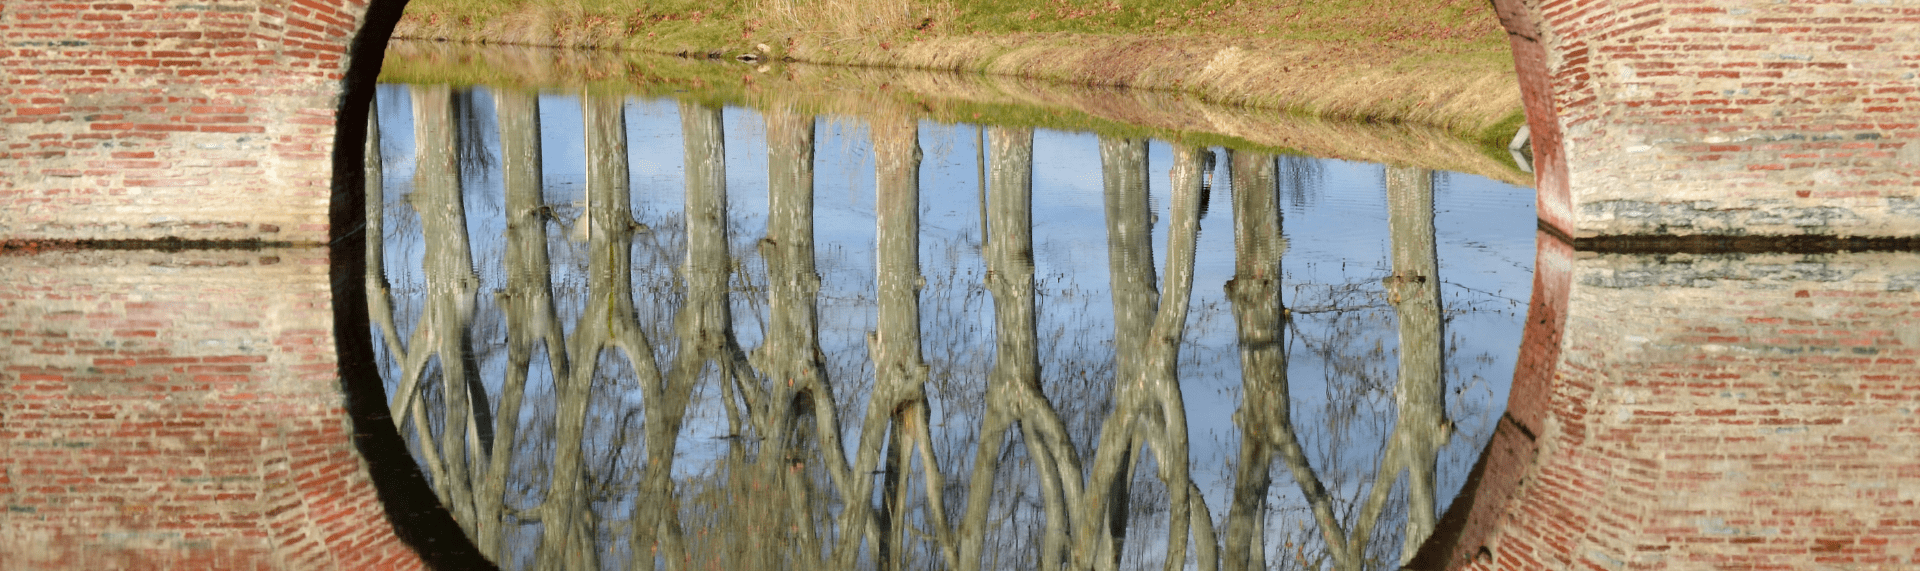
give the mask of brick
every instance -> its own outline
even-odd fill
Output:
[[[1729,561],[1765,558],[1773,569],[1802,569],[1833,562],[1878,561],[1907,566],[1920,551],[1920,522],[1910,517],[1911,502],[1886,501],[1920,485],[1920,470],[1911,460],[1920,450],[1920,420],[1903,409],[1920,398],[1920,383],[1904,383],[1911,375],[1876,373],[1848,358],[1782,350],[1767,339],[1880,338],[1920,327],[1920,291],[1878,292],[1892,277],[1920,274],[1920,254],[1836,254],[1814,261],[1792,254],[1740,254],[1727,267],[1777,267],[1790,262],[1853,272],[1849,278],[1817,280],[1761,276],[1687,288],[1607,284],[1611,275],[1653,276],[1647,283],[1698,283],[1687,277],[1722,260],[1714,255],[1685,260],[1619,254],[1581,257],[1545,237],[1529,322],[1507,417],[1527,430],[1530,453],[1496,456],[1506,439],[1498,429],[1471,505],[1455,505],[1471,523],[1448,548],[1455,554],[1442,568],[1461,568],[1482,546],[1489,546],[1494,569],[1534,569],[1540,560],[1573,561],[1592,553],[1630,554],[1654,545],[1677,546],[1670,555]],[[1705,351],[1699,342],[1713,336],[1725,349]],[[1526,365],[1535,358],[1550,359],[1551,365]],[[1534,327],[1564,319],[1558,328]],[[1541,379],[1535,366],[1554,372]],[[1713,390],[1683,390],[1697,384]]]
[[[8,292],[0,320],[0,412],[9,453],[0,456],[0,494],[9,495],[10,510],[0,512],[1,564],[9,569],[62,568],[283,568],[281,554],[297,550],[317,557],[302,568],[357,568],[340,562],[366,556],[400,569],[420,569],[423,563],[393,534],[345,426],[338,375],[296,376],[273,364],[276,349],[266,344],[244,351],[202,341],[230,339],[235,324],[248,324],[266,338],[286,334],[324,337],[329,341],[290,358],[333,367],[327,278],[301,264],[255,264],[264,255],[300,261],[327,257],[324,251],[215,252],[117,252],[109,259],[76,252],[0,256],[0,283],[37,285]],[[34,350],[48,346],[97,346],[121,333],[134,340],[90,354]],[[302,483],[287,471],[262,469],[275,463],[302,465],[319,477]],[[206,292],[211,286],[247,303],[209,303]],[[146,538],[134,545],[98,534],[103,531]],[[323,497],[301,494],[302,485],[329,489]],[[47,321],[38,316],[68,313],[85,319]],[[290,525],[265,525],[274,516],[291,516]],[[343,514],[323,523],[315,514]]]

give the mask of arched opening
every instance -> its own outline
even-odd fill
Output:
[[[480,553],[435,494],[393,424],[388,395],[375,363],[374,342],[368,329],[367,293],[362,286],[367,269],[365,226],[367,120],[383,59],[395,23],[406,5],[406,0],[373,0],[368,3],[364,23],[349,45],[342,83],[341,104],[334,127],[333,171],[329,215],[331,223],[329,273],[333,286],[335,344],[348,413],[353,418],[354,442],[364,460],[396,534],[419,554],[429,567],[437,569],[490,569],[497,568]]]
[[[1274,243],[1280,239],[1277,230],[1280,209],[1295,206],[1307,206],[1317,203],[1316,195],[1304,188],[1294,188],[1309,186],[1320,177],[1318,173],[1325,168],[1307,157],[1291,156],[1280,156],[1259,148],[1259,143],[1249,144],[1215,133],[1210,135],[1221,139],[1208,139],[1203,136],[1168,134],[1166,143],[1150,143],[1146,141],[1147,137],[1127,137],[1125,133],[1108,133],[1100,131],[1099,127],[1112,127],[1095,122],[1104,117],[1083,111],[1084,115],[1091,116],[1087,123],[1094,126],[1086,129],[1100,134],[1098,139],[1088,137],[1085,148],[1089,153],[1081,163],[1089,167],[1097,161],[1105,164],[1110,160],[1114,165],[1111,179],[1116,196],[1121,196],[1122,191],[1126,191],[1126,181],[1138,181],[1138,187],[1133,194],[1124,194],[1128,207],[1123,213],[1110,215],[1116,220],[1124,218],[1126,222],[1122,226],[1149,228],[1168,224],[1159,220],[1188,220],[1189,215],[1196,231],[1203,218],[1208,224],[1226,224],[1229,220],[1235,223],[1234,235],[1236,240],[1243,238],[1252,241],[1267,240],[1267,244],[1253,249],[1276,255],[1286,247]],[[934,145],[925,144],[921,135],[914,133],[915,129],[933,129],[921,115],[902,113],[896,116],[882,117],[888,121],[868,118],[868,127],[853,137],[861,144],[869,144],[873,147],[889,149],[896,152],[883,159],[876,154],[873,165],[865,165],[861,168],[874,168],[883,170],[873,176],[885,180],[873,183],[877,186],[885,184],[892,188],[908,188],[901,180],[913,178],[905,174],[907,167],[902,166],[911,162],[917,170],[923,154],[933,154],[941,151],[927,150]],[[579,202],[588,206],[574,205],[574,208],[584,208],[592,212],[579,214],[577,218],[568,215],[560,218],[572,218],[569,223],[583,237],[579,240],[591,244],[604,237],[607,243],[618,242],[615,238],[632,241],[640,239],[638,234],[632,231],[638,228],[646,228],[648,232],[667,234],[671,231],[663,225],[651,223],[640,225],[621,218],[635,216],[623,206],[606,212],[591,209],[593,204],[625,203],[626,191],[610,191],[603,195],[596,190],[587,190],[587,197]],[[977,163],[982,173],[988,171],[987,164],[1031,164],[1034,151],[1030,143],[1020,143],[1033,135],[1036,125],[1016,125],[1011,127],[1003,126],[982,126],[977,133],[978,137],[967,137],[952,146],[964,149],[976,149],[981,158]],[[1383,167],[1378,174],[1378,181],[1369,173],[1367,182],[1396,190],[1384,190],[1389,193],[1415,195],[1425,193],[1428,197],[1426,201],[1429,205],[1426,218],[1432,219],[1431,195],[1437,187],[1442,194],[1448,192],[1449,182],[1460,183],[1459,179],[1436,175],[1426,168],[1411,168],[1387,170]],[[584,133],[588,146],[582,154],[594,154],[598,152],[591,147],[601,140],[611,140],[619,138],[613,134],[622,131],[618,128],[602,130],[596,127],[600,122],[593,118],[618,117],[619,110],[631,105],[620,96],[610,97],[580,96],[577,100],[582,109],[581,121],[590,125]],[[1369,279],[1355,288],[1367,288],[1390,287],[1395,291],[1387,294],[1385,289],[1381,289],[1381,295],[1397,300],[1393,305],[1423,297],[1427,293],[1432,293],[1439,288],[1439,280],[1425,278],[1421,270],[1407,270],[1403,276],[1396,276],[1391,279]],[[976,207],[980,212],[980,227],[984,230],[989,227],[996,228],[982,233],[988,235],[1014,236],[1024,232],[1031,232],[1032,228],[1023,228],[1021,224],[1015,224],[1015,228],[1005,228],[997,225],[1011,222],[1002,222],[1001,215],[1009,220],[1020,219],[1018,205],[996,203],[993,196],[999,196],[998,191],[980,192],[980,205]],[[660,114],[670,115],[676,112],[688,123],[679,125],[682,129],[697,130],[688,125],[719,123],[713,120],[723,114],[717,105],[708,105],[698,101],[684,101],[664,105]],[[1167,202],[1154,203],[1149,200],[1147,190],[1156,188],[1156,192],[1166,193],[1169,184],[1184,184],[1194,181],[1200,185],[1192,189],[1198,194],[1178,196],[1182,205],[1194,205],[1193,200],[1198,200],[1199,207],[1190,210],[1158,212],[1151,209]],[[1149,267],[1153,265],[1152,242],[1157,241],[1153,235],[1136,233],[1129,235],[1128,248],[1141,247],[1148,252],[1145,256],[1135,255],[1126,270],[1136,273],[1157,274],[1159,270]],[[1239,284],[1223,289],[1234,292],[1242,292],[1243,299],[1268,298],[1277,298],[1278,283],[1266,277],[1233,283]],[[1401,145],[1404,141],[1396,143],[1396,138],[1404,135],[1410,130],[1402,130],[1395,126],[1380,128],[1390,133],[1383,135],[1378,131],[1368,131],[1363,127],[1354,127],[1355,131],[1369,134],[1369,141],[1381,141],[1383,146]],[[1179,490],[1183,493],[1190,491],[1170,477],[1174,484],[1143,479],[1138,489],[1162,497],[1172,493],[1164,490]],[[1017,172],[1028,167],[1009,167],[1014,170],[1004,175],[1005,180],[984,174],[977,175],[981,188],[1004,184],[1017,186],[1016,182],[1022,178]],[[911,402],[891,409],[899,412],[898,418],[890,419],[876,426],[912,426],[911,420],[916,410]],[[1262,202],[1247,194],[1231,195],[1225,189],[1257,187],[1273,187],[1275,191],[1271,201]],[[804,392],[792,399],[779,401],[795,403],[792,407],[780,407],[790,410],[801,408],[814,409],[821,406],[822,399],[814,397],[817,392]],[[1274,227],[1263,231],[1261,218],[1248,217],[1244,220],[1227,213],[1236,210],[1253,210],[1272,211],[1273,219],[1263,224]],[[906,474],[899,481],[912,482],[915,473],[911,466],[917,461],[910,458],[902,459],[896,457],[898,464],[906,468],[890,468],[895,475]],[[1024,250],[1026,256],[1044,255],[1046,249],[1038,248],[1042,254],[1034,254],[1035,247],[1013,248],[1006,253],[1011,267],[1022,266],[1018,260]],[[879,92],[903,89],[895,86],[902,84],[877,81],[861,84],[872,88],[851,90]],[[1147,164],[1164,165],[1170,162],[1179,165],[1164,178],[1157,174],[1148,177]],[[1243,533],[1229,543],[1240,547],[1239,551],[1248,551],[1250,545],[1263,544],[1254,540],[1253,536]],[[1273,270],[1258,267],[1266,261],[1257,256],[1250,256],[1246,262],[1246,271],[1255,273],[1264,272],[1273,273]],[[1128,109],[1137,109],[1150,106],[1136,101],[1130,102],[1121,97],[1110,97],[1106,99],[1096,99],[1095,103],[1115,103],[1131,105]],[[1270,321],[1277,319],[1276,315],[1285,315],[1276,307],[1268,307],[1264,312],[1254,311],[1268,317],[1250,317],[1256,321],[1266,318],[1268,326],[1276,326]],[[897,104],[889,100],[856,100],[857,104],[868,107],[883,107]],[[766,122],[771,124],[779,121],[783,116],[778,108],[760,110],[765,112]],[[613,516],[605,519],[616,521],[634,517],[629,515],[624,506],[616,507]],[[623,365],[616,366],[622,371],[644,368],[632,362],[640,360],[629,355]],[[713,438],[731,443],[740,440],[754,440],[749,438],[729,438],[736,434],[725,434]],[[606,275],[627,275],[633,273],[633,268],[620,267]],[[1225,412],[1209,416],[1205,421],[1218,422],[1232,415]],[[1348,553],[1341,555],[1356,561],[1360,556],[1351,554],[1357,549],[1353,546],[1341,546]],[[1214,294],[1212,284],[1204,284],[1197,295],[1204,296]],[[1152,545],[1144,549],[1155,549],[1159,545],[1150,540],[1139,540],[1129,545]],[[768,238],[774,244],[787,244],[793,241],[784,236]],[[758,71],[754,65],[737,68],[750,77]],[[881,191],[876,188],[874,193],[892,195],[912,193],[904,190]],[[896,484],[889,493],[905,498],[905,489]],[[1012,141],[1004,148],[986,144],[984,140],[1001,141]],[[1153,528],[1136,525],[1134,534],[1150,534]],[[1127,157],[1133,157],[1137,153],[1140,165],[1124,166]],[[1409,199],[1408,203],[1412,212],[1419,212],[1418,199]],[[1276,117],[1258,116],[1261,120],[1278,124],[1284,122]],[[1178,106],[1178,101],[1154,99],[1148,102],[1155,104],[1164,102]],[[603,275],[598,271],[575,271],[576,275]],[[990,162],[983,158],[989,153],[1006,153],[1006,157],[995,154],[995,159]],[[691,218],[683,224],[685,228],[692,228],[699,225]],[[1038,125],[1043,141],[1049,136],[1045,131],[1047,125]],[[1221,147],[1218,161],[1201,158],[1216,156],[1214,147]],[[566,208],[565,204],[553,204],[548,213]],[[605,121],[610,124],[619,125],[632,120],[622,119]],[[1060,217],[1039,217],[1040,223],[1048,223]],[[1416,140],[1423,141],[1422,145],[1404,145],[1408,147],[1428,146],[1424,142],[1438,139],[1419,139],[1416,133]],[[734,534],[735,538],[742,541],[753,536],[749,534]],[[1154,350],[1154,354],[1164,355],[1170,350],[1164,347]],[[805,120],[797,123],[809,126],[808,131],[817,121]],[[774,136],[770,125],[765,139],[784,138]],[[1526,211],[1511,217],[1515,220],[1525,220]],[[871,206],[875,211],[886,210],[877,201]],[[932,103],[915,102],[917,107],[934,107]],[[1526,225],[1522,230],[1530,236],[1533,230],[1532,225]],[[815,418],[826,415],[817,414],[807,415],[802,414],[795,417]],[[974,160],[974,153],[962,152],[963,158]],[[692,176],[688,175],[689,194],[693,194]],[[1206,112],[1213,113],[1218,117],[1219,108],[1205,108]],[[1139,299],[1147,299],[1153,296],[1137,291]],[[889,450],[905,444],[887,444],[883,449]],[[1158,199],[1170,198],[1172,194],[1153,194]],[[899,209],[904,212],[918,210],[910,205]],[[1217,310],[1228,306],[1227,302],[1212,305]],[[970,186],[965,196],[972,202],[973,192]],[[811,160],[814,150],[810,147],[804,154]],[[865,194],[867,187],[859,185],[857,194]],[[355,204],[347,207],[347,211],[352,212],[358,209],[359,205]],[[627,156],[629,152],[609,152],[610,155]],[[715,133],[706,133],[716,144],[721,137],[712,137]],[[1208,203],[1212,205],[1213,216],[1207,217]],[[342,150],[351,148],[351,144],[343,140]],[[729,134],[725,139],[732,141],[742,140]],[[1234,518],[1243,522],[1250,521],[1249,516]],[[879,134],[883,129],[878,125],[884,125],[889,136]],[[747,361],[748,365],[758,367],[765,364]],[[945,122],[952,117],[943,119],[936,116],[934,122]],[[615,247],[612,251],[624,251],[628,246]],[[1038,553],[1041,548],[1029,545],[1033,553]],[[1145,452],[1139,452],[1141,458],[1153,458]],[[745,486],[751,482],[742,481],[730,483]],[[891,164],[893,168],[874,166],[882,163]],[[1017,291],[1002,292],[1008,296],[1018,295]],[[1154,409],[1165,412],[1171,410],[1168,406]],[[444,90],[435,92],[434,97],[444,96]],[[1358,549],[1370,549],[1376,546],[1360,545]],[[1179,127],[1164,127],[1166,131],[1176,131]],[[627,174],[615,175],[614,179],[627,178]],[[610,236],[619,233],[633,234],[622,237]],[[880,233],[887,233],[891,227],[880,228]],[[716,338],[732,337],[732,334],[712,336]],[[911,437],[902,436],[906,443],[912,443]],[[1102,216],[1090,216],[1089,219],[1107,219]],[[750,145],[760,139],[749,137]],[[769,201],[778,201],[783,197],[772,197]],[[903,370],[913,370],[911,366],[899,367]],[[815,272],[800,272],[796,275],[812,274]],[[1139,464],[1151,465],[1152,459]],[[707,161],[688,159],[690,163]],[[1409,219],[1419,219],[1419,215],[1411,215]],[[914,148],[910,153],[899,149]],[[1099,192],[1109,192],[1108,188],[1103,187]],[[1100,525],[1118,526],[1118,524],[1104,523]],[[711,189],[702,189],[702,192],[712,193]],[[929,111],[923,109],[914,113],[925,113]],[[693,150],[685,151],[689,156],[693,155]],[[902,538],[891,540],[906,543]],[[619,549],[615,548],[608,551],[618,553]],[[699,65],[714,65],[702,61]],[[864,140],[870,134],[873,141]],[[1170,270],[1172,274],[1185,270]],[[595,232],[608,233],[603,237]],[[748,186],[757,186],[758,178],[755,182]],[[1291,203],[1291,206],[1279,204],[1283,202]],[[1029,211],[1026,218],[1034,218]],[[1135,320],[1143,324],[1149,320]],[[885,547],[875,547],[872,549],[889,549]],[[1234,197],[1230,205],[1228,196]],[[754,262],[743,264],[752,267]],[[1036,491],[1032,496],[1037,497],[1040,493]],[[1240,182],[1228,182],[1236,178]],[[900,522],[904,520],[895,519],[890,521]],[[1121,464],[1132,465],[1132,461]],[[1033,178],[1030,172],[1026,178]],[[1439,421],[1430,424],[1441,425]],[[1207,174],[1194,177],[1202,172]],[[691,171],[696,167],[686,167]],[[867,175],[863,171],[861,179]],[[896,524],[893,529],[901,529]],[[1433,434],[1442,432],[1436,429]],[[855,554],[860,548],[856,545]],[[740,81],[744,85],[750,82]],[[1524,200],[1515,201],[1524,204]],[[1415,251],[1420,248],[1408,248]],[[757,291],[753,287],[747,290]],[[1010,450],[1022,450],[1017,447]],[[1379,394],[1386,394],[1382,389]],[[897,207],[898,203],[889,205]],[[627,532],[634,531],[628,527]],[[725,111],[736,111],[730,108]],[[1249,201],[1243,204],[1240,200]],[[629,535],[623,532],[620,536]],[[586,175],[592,177],[593,172]],[[1096,230],[1104,228],[1096,226]],[[860,184],[865,185],[864,179]],[[1193,493],[1185,496],[1192,497]],[[569,137],[576,139],[583,137]],[[1066,477],[1059,480],[1066,481]],[[608,217],[603,219],[598,216]]]
[[[1876,236],[1895,247],[1911,247],[1915,195],[1911,190],[1916,144],[1905,94],[1910,93],[1910,66],[1883,63],[1911,58],[1912,46],[1895,25],[1866,25],[1805,46],[1822,54],[1849,54],[1815,61],[1801,51],[1672,49],[1673,54],[1720,54],[1712,56],[1685,55],[1671,61],[1616,56],[1638,46],[1774,45],[1770,18],[1802,19],[1803,15],[1753,13],[1755,26],[1687,25],[1702,19],[1744,16],[1711,8],[1670,12],[1657,5],[1626,10],[1602,30],[1536,28],[1529,38],[1540,44],[1539,71],[1522,73],[1549,87],[1532,91],[1551,110],[1537,115],[1565,128],[1560,137],[1577,137],[1584,156],[1561,156],[1561,187],[1570,186],[1577,174],[1590,188],[1565,188],[1566,224],[1554,226],[1578,240],[1597,235],[1636,235],[1647,232],[1719,235],[1742,232],[1779,233],[1823,237]],[[143,104],[164,109],[137,120],[98,108],[79,92],[95,87],[76,87],[73,94],[45,94],[52,102],[9,103],[4,112],[9,134],[24,133],[28,142],[6,155],[4,172],[32,174],[6,182],[47,203],[7,211],[10,237],[62,240],[198,236],[221,240],[300,235],[286,242],[314,244],[318,223],[296,223],[302,212],[267,220],[248,213],[182,219],[165,215],[112,218],[113,211],[62,208],[95,199],[77,190],[102,188],[142,196],[186,197],[212,211],[217,207],[246,206],[241,189],[265,173],[282,185],[268,191],[287,191],[328,172],[302,151],[310,147],[300,128],[253,124],[247,113],[195,100],[206,93],[193,77],[244,73],[246,66],[227,65],[227,71],[200,68],[192,56],[164,55],[114,68],[84,69],[78,62],[112,49],[111,41],[143,41],[107,36],[86,39],[61,37],[59,32],[20,32],[47,35],[22,41],[63,43],[58,46],[20,44],[3,63],[11,77],[98,76],[110,83],[143,69],[161,80],[140,79],[160,101]],[[336,117],[357,118],[334,125],[334,130],[306,129],[314,137],[334,137],[331,246],[344,248],[360,206],[357,182],[363,117],[379,49],[401,8],[397,2],[376,2],[367,7],[366,32],[354,35],[345,73],[325,81],[342,81]],[[305,80],[335,72],[305,59],[306,49],[332,40],[310,34],[317,25],[325,36],[345,25],[328,15],[326,26],[303,21],[266,35],[289,43],[270,43],[264,76],[309,88]],[[1783,288],[1765,301],[1782,305],[1845,297],[1901,300],[1911,289],[1910,273],[1868,274],[1878,280],[1852,290],[1814,286]],[[1778,434],[1810,434],[1828,439],[1810,445],[1874,442],[1881,434],[1840,433],[1835,426],[1893,424],[1884,434],[1905,434],[1887,410],[1873,409],[1854,416],[1814,416],[1804,425],[1780,425]],[[135,10],[131,3],[99,5],[100,13],[49,14],[59,8],[10,6],[3,17],[19,21],[24,13],[46,21],[9,30],[93,30],[87,22],[122,21],[125,16],[106,13]],[[364,450],[380,479],[419,481],[399,467],[411,462],[391,457],[395,440],[369,430],[364,441],[387,441]],[[1816,109],[1793,107],[1795,100],[1825,96],[1792,85],[1818,85],[1842,80],[1867,97],[1831,99]],[[1673,85],[1705,88],[1683,100],[1660,88],[1638,93],[1607,81],[1619,78],[1667,78]],[[1854,358],[1864,370],[1877,366],[1911,366],[1892,344],[1868,339],[1859,348],[1887,353]],[[1832,382],[1865,391],[1877,400],[1901,401],[1903,387],[1874,384],[1897,373]],[[255,112],[311,128],[322,122],[301,100]],[[405,483],[383,494],[401,503],[395,517],[444,518],[444,513],[406,503],[408,497],[427,497]],[[352,406],[370,427],[379,424],[380,405],[369,391],[349,390]],[[339,341],[344,373],[364,366],[370,341]],[[343,248],[333,275],[336,285],[357,280],[351,267],[365,259]],[[1734,178],[1684,177],[1651,181],[1635,173],[1652,172],[1733,173]],[[1833,323],[1829,331],[1911,331],[1911,325],[1894,317],[1884,329]],[[124,160],[139,175],[114,169],[95,173],[81,167],[91,160]],[[222,5],[273,24],[286,13],[260,7]],[[1742,94],[1743,82],[1781,83],[1786,92]],[[226,14],[223,10],[194,5],[168,6],[163,9],[195,14]],[[179,167],[193,176],[172,177],[172,167],[143,164],[183,159],[196,164]],[[1622,181],[1640,185],[1649,195],[1611,195]],[[213,158],[233,161],[208,177],[198,161]],[[169,41],[207,39],[197,31],[167,30]],[[1859,265],[1879,271],[1905,262],[1872,259]],[[1719,418],[1726,407],[1701,406],[1699,418]],[[336,302],[349,311],[364,304],[350,293]],[[1665,168],[1702,163],[1725,167],[1706,171]],[[453,525],[400,526],[407,535],[414,529],[453,530]],[[436,556],[437,547],[425,547],[421,552],[458,562],[465,552]],[[1747,196],[1727,198],[1715,193],[1735,185]],[[1642,225],[1581,227],[1594,221],[1631,222]],[[414,536],[414,545],[443,545],[439,539]],[[1654,131],[1661,135],[1641,142],[1622,138]],[[1878,18],[1869,12],[1841,12],[1837,17]],[[1803,113],[1802,120],[1773,122],[1770,118]],[[360,373],[345,375],[351,385],[370,378]],[[1743,140],[1719,140],[1723,132],[1739,132]],[[1813,340],[1801,343],[1801,351],[1822,346]],[[1895,334],[1876,337],[1912,344]],[[1910,447],[1910,442],[1893,440],[1882,444]],[[1833,10],[1876,10],[1870,5]],[[1716,90],[1737,100],[1709,96]],[[266,157],[263,167],[248,152]],[[1693,297],[1702,306],[1718,301]],[[330,99],[330,88],[313,91]],[[1895,472],[1894,479],[1909,477],[1910,472]],[[1711,114],[1723,120],[1696,121]],[[351,323],[337,331],[358,331]],[[1673,67],[1642,66],[1644,61]],[[1516,420],[1514,427],[1535,426]],[[235,85],[258,77],[240,77]],[[1733,343],[1703,339],[1698,343]]]

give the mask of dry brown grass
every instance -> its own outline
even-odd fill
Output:
[[[388,55],[389,81],[479,81],[513,86],[602,90],[625,88],[635,93],[682,97],[693,95],[760,109],[793,109],[868,123],[897,123],[904,118],[927,118],[944,122],[997,123],[1091,131],[1127,136],[1148,136],[1192,143],[1255,147],[1269,152],[1291,152],[1351,160],[1417,166],[1475,174],[1520,185],[1532,184],[1532,176],[1519,171],[1499,153],[1487,153],[1486,147],[1445,130],[1413,123],[1359,122],[1323,119],[1267,108],[1220,104],[1187,92],[1112,88],[1009,76],[871,67],[776,65],[761,73],[757,66],[641,54],[602,52],[562,52],[501,47],[481,50],[420,42],[396,42]],[[457,54],[480,54],[464,59]]]
[[[1034,34],[1018,36],[934,38],[898,46],[797,46],[792,56],[804,61],[971,72],[1043,79],[1073,84],[1185,92],[1217,104],[1266,108],[1336,120],[1420,124],[1479,140],[1520,110],[1519,91],[1512,67],[1496,53],[1473,58],[1433,59],[1422,64],[1423,54],[1382,45],[1363,50],[1339,44],[1306,45],[1285,40],[1227,40],[1216,38],[1134,38],[1069,34]]]
[[[1532,185],[1532,177],[1501,158],[1488,155],[1482,146],[1443,130],[1414,124],[1362,123],[1289,114],[1270,109],[1216,104],[1185,93],[1064,84],[1030,78],[877,68],[835,69],[809,66],[795,69],[779,87],[762,90],[770,97],[811,97],[829,112],[861,117],[910,113],[942,121],[994,123],[994,117],[954,113],[970,105],[992,105],[1025,108],[1036,114],[1082,114],[1118,124],[1145,127],[1173,140],[1215,137],[1279,151],[1358,161],[1416,166],[1474,174],[1519,185]],[[850,99],[827,90],[799,87],[806,84],[830,85],[868,95]]]
[[[394,36],[398,38],[476,43],[586,48],[619,46],[627,40],[628,30],[622,22],[607,15],[594,13],[576,3],[529,6],[487,17],[480,17],[432,9],[409,10],[397,25]]]
[[[957,12],[950,1],[870,0],[758,0],[758,4],[749,13],[749,27],[763,27],[772,34],[787,37],[804,37],[828,44],[862,40],[883,41],[910,30],[926,31],[937,22],[950,22]]]
[[[1007,5],[1004,0],[714,0],[710,2],[613,0],[416,0],[395,34],[400,37],[571,47],[615,47],[667,53],[735,55],[768,47],[770,56],[815,63],[956,71],[1044,79],[1063,83],[1180,92],[1222,105],[1254,107],[1337,120],[1422,125],[1483,142],[1510,137],[1521,108],[1517,83],[1503,37],[1483,1],[1437,0],[1411,7],[1389,0],[1284,1],[1259,3],[1224,0],[1168,0],[1173,8],[1147,8],[1093,0],[1055,0]]]

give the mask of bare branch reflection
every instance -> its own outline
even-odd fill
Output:
[[[864,344],[823,341],[828,305],[815,207],[816,117],[779,103],[763,114],[768,164],[764,236],[736,245],[741,215],[730,211],[724,111],[698,103],[677,103],[683,185],[678,204],[637,203],[630,166],[628,100],[618,95],[579,95],[586,177],[576,203],[550,203],[543,144],[542,94],[492,89],[499,161],[477,161],[471,125],[484,125],[476,92],[453,97],[447,87],[414,87],[411,99],[416,154],[407,207],[419,217],[418,237],[386,226],[402,214],[380,199],[368,200],[369,302],[393,389],[392,409],[437,492],[485,553],[509,567],[548,569],[1121,569],[1389,568],[1434,530],[1436,464],[1453,425],[1446,417],[1443,333],[1430,171],[1388,169],[1393,273],[1379,284],[1398,324],[1396,369],[1384,350],[1357,351],[1379,378],[1340,385],[1328,408],[1353,410],[1369,390],[1392,387],[1392,429],[1300,412],[1288,380],[1295,341],[1336,353],[1344,332],[1306,340],[1283,298],[1283,197],[1298,200],[1319,177],[1317,164],[1296,158],[1175,145],[1160,196],[1145,139],[1099,138],[1108,292],[1042,274],[1036,260],[1034,130],[990,126],[978,140],[984,200],[960,217],[984,243],[923,239],[923,126],[906,117],[872,119],[865,126],[873,157],[873,267],[853,296],[871,316]],[[1220,486],[1201,474],[1190,427],[1186,368],[1197,319],[1230,311],[1235,329],[1238,408]],[[1224,305],[1195,304],[1201,227],[1216,155],[1227,164],[1234,254]],[[495,231],[468,217],[463,176],[496,167],[504,211]],[[418,242],[426,287],[416,294],[390,288],[383,252]],[[499,241],[501,279],[483,305],[470,238]],[[378,121],[367,145],[372,192],[381,192]],[[1378,450],[1364,467],[1328,446]],[[1295,512],[1308,518],[1281,526],[1275,518]],[[1167,242],[1156,255],[1156,226]]]

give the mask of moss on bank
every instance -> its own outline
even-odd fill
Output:
[[[1042,79],[1080,85],[1113,86],[1186,93],[1213,103],[1262,108],[1327,119],[1425,125],[1474,141],[1504,141],[1518,129],[1521,105],[1505,36],[1484,0],[1350,0],[1249,2],[1221,0],[412,0],[395,36],[406,38],[566,47],[612,48],[709,57],[755,57],[829,64],[962,71]]]

